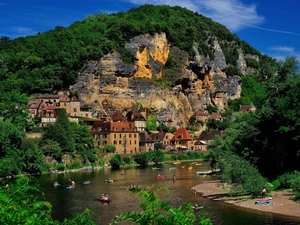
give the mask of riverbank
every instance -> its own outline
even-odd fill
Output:
[[[235,205],[241,207],[267,212],[283,215],[295,217],[300,217],[300,202],[295,202],[289,199],[293,196],[293,193],[287,190],[283,191],[275,191],[271,193],[271,195],[265,198],[271,197],[272,199],[269,205],[265,204],[256,204],[254,203],[261,198],[256,198],[254,199],[246,196],[237,198],[228,196],[227,194],[229,191],[228,187],[223,187],[220,181],[207,181],[203,183],[195,186],[193,186],[198,194],[204,197],[209,198],[216,201],[221,201],[226,203]]]

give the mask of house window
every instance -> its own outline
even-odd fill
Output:
[[[119,136],[121,139],[122,135],[122,134],[120,134]]]
[[[129,134],[129,138],[133,137],[132,136],[132,134]]]
[[[135,139],[135,143],[136,145],[136,141]]]
[[[107,138],[107,134],[104,134],[104,138]]]
[[[64,107],[66,107],[66,103],[64,103]]]
[[[74,112],[77,112],[77,108],[74,108]]]
[[[86,114],[86,117],[88,117],[88,114]]]
[[[122,141],[120,139],[119,142],[120,146],[122,143]]]
[[[114,144],[115,145],[117,145],[117,141],[115,139]]]
[[[98,141],[98,146],[100,146],[100,141]]]
[[[136,138],[136,134],[134,134],[134,138]]]
[[[116,134],[114,134],[114,138],[116,138]]]
[[[130,146],[132,143],[130,139],[130,141]]]

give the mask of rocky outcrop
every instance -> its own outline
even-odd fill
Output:
[[[197,43],[194,43],[194,48],[195,56],[192,58],[185,52],[175,47],[170,47],[164,33],[152,36],[148,35],[141,35],[132,39],[126,44],[126,48],[135,56],[136,62],[132,65],[124,63],[120,54],[116,51],[102,57],[97,61],[89,62],[80,72],[78,76],[78,81],[74,86],[70,87],[72,91],[77,91],[82,104],[90,104],[95,112],[100,111],[110,115],[117,110],[121,110],[124,113],[130,110],[137,109],[138,105],[151,109],[152,112],[156,114],[159,122],[163,122],[166,118],[173,121],[174,126],[186,126],[190,117],[195,109],[206,109],[208,105],[213,105],[223,110],[229,98],[239,98],[241,90],[241,77],[227,77],[225,73],[227,66],[225,57],[217,40],[212,41],[211,46],[214,50],[214,59],[212,60],[199,54]],[[170,87],[165,87],[155,81],[160,78],[169,83]],[[243,56],[241,51],[240,63],[242,70],[246,69]],[[167,67],[166,64],[170,55],[174,63],[173,67]]]

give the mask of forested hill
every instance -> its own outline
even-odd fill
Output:
[[[78,72],[88,60],[98,60],[103,55],[115,50],[121,53],[123,61],[130,64],[134,63],[134,56],[125,48],[125,44],[129,39],[142,34],[152,34],[165,32],[169,43],[187,52],[192,56],[196,53],[191,50],[195,41],[198,45],[198,50],[200,54],[213,60],[214,56],[214,51],[210,42],[217,39],[225,56],[228,65],[227,74],[238,74],[239,70],[237,66],[238,54],[238,49],[242,49],[245,55],[251,55],[262,56],[259,52],[233,34],[229,32],[227,28],[199,14],[180,7],[144,5],[138,8],[134,8],[128,11],[109,15],[103,14],[89,16],[81,22],[75,22],[67,28],[57,26],[54,30],[32,36],[22,37],[10,41],[7,37],[2,37],[0,41],[0,69],[1,93],[14,89],[27,94],[38,93],[50,93],[56,90],[66,89],[76,82]],[[258,68],[260,63],[250,58],[246,62],[253,68]]]

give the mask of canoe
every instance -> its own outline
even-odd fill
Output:
[[[212,173],[212,170],[207,170],[209,171],[197,171],[196,174],[199,175],[207,175]]]
[[[158,176],[157,175],[157,179],[165,179],[167,177],[165,176],[160,176],[162,175]]]
[[[59,185],[59,183],[54,183],[53,185],[54,187],[58,187]]]
[[[107,180],[106,181],[106,182],[111,183],[113,183],[113,180],[111,179]]]
[[[112,200],[107,196],[102,195],[100,198],[100,201],[103,202],[109,202]]]
[[[177,170],[177,168],[175,167],[170,167],[169,170]]]
[[[174,161],[173,163],[174,165],[181,164],[181,162],[179,161]]]
[[[201,166],[203,164],[201,163],[195,163],[195,166]]]
[[[195,206],[192,206],[192,210],[193,209],[196,211],[204,208],[204,206],[198,206],[196,209]]]
[[[83,185],[87,186],[85,185],[90,185],[90,181],[85,181],[84,180]]]
[[[75,188],[75,186],[69,186],[65,189],[70,190],[71,190]]]
[[[189,171],[190,170],[194,168],[191,166],[188,167]]]
[[[160,170],[160,168],[154,167],[152,167],[152,170]]]

